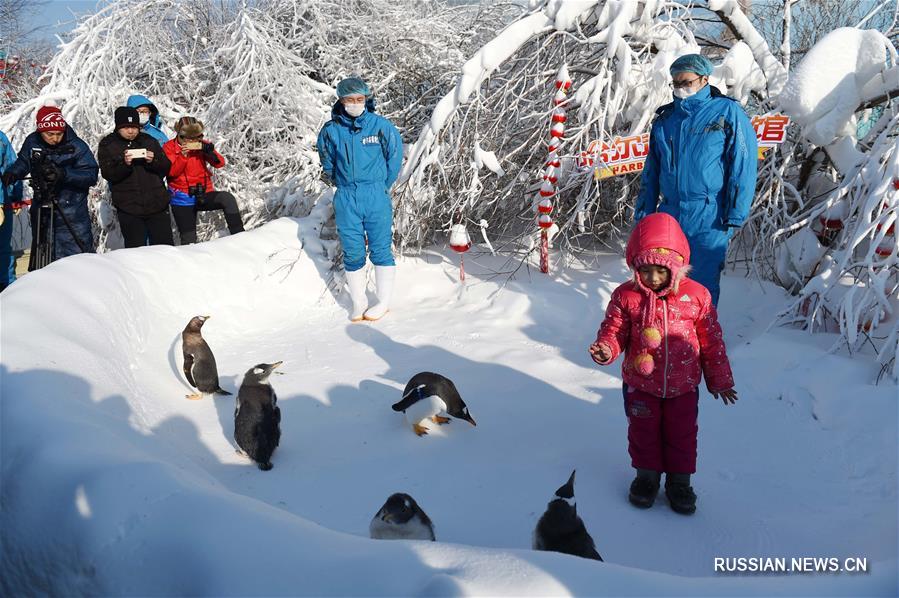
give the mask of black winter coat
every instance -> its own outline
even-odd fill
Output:
[[[119,210],[135,216],[146,216],[164,211],[168,208],[170,197],[163,180],[172,164],[156,140],[148,134],[142,132],[132,141],[125,140],[116,131],[101,139],[98,148],[98,160],[102,177],[108,181],[113,205]],[[141,159],[132,160],[131,166],[125,164],[124,155],[125,149],[146,149],[153,152],[154,157],[151,162]]]

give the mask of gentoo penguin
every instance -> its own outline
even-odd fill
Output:
[[[382,507],[373,518],[370,524],[370,536],[374,539],[412,539],[436,541],[432,523],[429,518],[412,497],[404,493],[395,493],[389,497]]]
[[[429,419],[433,422],[440,425],[449,423],[451,419],[437,415],[442,411],[453,417],[464,420],[476,427],[476,422],[469,414],[468,409],[452,381],[441,375],[429,372],[421,372],[412,377],[405,387],[401,401],[391,406],[394,411],[404,412],[407,421],[418,436],[427,435],[428,428],[422,425],[423,421]]]
[[[189,400],[198,400],[207,394],[213,394],[230,395],[231,393],[220,388],[215,358],[210,348],[201,335],[201,327],[211,316],[195,316],[189,322],[182,333],[182,346],[184,362],[183,369],[188,382],[200,392],[185,396]]]
[[[603,560],[597,551],[593,540],[587,531],[583,522],[577,514],[576,504],[574,498],[574,486],[575,472],[573,471],[567,483],[558,489],[538,523],[535,529],[533,539],[533,549],[538,550],[559,552],[601,561]]]
[[[272,364],[261,363],[248,370],[245,375],[236,399],[234,439],[239,447],[238,453],[246,455],[255,462],[261,470],[266,471],[272,468],[270,460],[274,450],[278,447],[281,434],[280,427],[281,415],[275,392],[268,380],[274,369],[284,363],[279,361]]]

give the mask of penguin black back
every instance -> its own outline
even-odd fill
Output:
[[[280,361],[273,364],[259,364],[247,371],[236,398],[234,439],[242,451],[257,464],[260,469],[266,471],[272,469],[271,456],[279,445],[281,433],[280,429],[281,413],[277,403],[276,393],[267,380],[274,369],[281,365]]]
[[[210,316],[195,316],[189,321],[182,334],[183,370],[188,382],[202,393],[227,395],[232,394],[220,388],[215,358],[209,346],[203,338],[200,330]],[[187,398],[199,398],[201,395],[192,395]]]
[[[574,500],[574,486],[575,472],[573,471],[568,481],[556,491],[554,498],[548,503],[546,511],[539,521],[534,532],[533,549],[559,552],[599,561],[603,560],[596,549],[595,544],[581,519],[577,514],[576,504]]]
[[[420,372],[411,378],[404,389],[402,400],[391,406],[393,410],[399,412],[405,411],[413,404],[422,398],[435,395],[440,397],[446,405],[446,412],[453,417],[467,421],[473,425],[477,425],[470,415],[467,407],[456,387],[451,380],[439,374],[431,372]]]

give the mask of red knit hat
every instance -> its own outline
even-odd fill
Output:
[[[54,106],[43,106],[38,110],[36,120],[37,132],[65,131],[66,123],[59,108]]]

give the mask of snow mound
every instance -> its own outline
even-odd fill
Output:
[[[878,31],[844,27],[832,31],[812,47],[800,64],[795,69],[778,99],[781,109],[803,127],[803,134],[811,142],[822,146],[830,144],[836,137],[855,136],[855,112],[864,98],[862,90],[869,81],[887,68],[888,49],[892,46],[884,35]]]
[[[700,512],[691,519],[672,514],[662,498],[651,512],[636,511],[624,499],[630,476],[618,368],[596,369],[585,353],[612,289],[627,275],[619,257],[602,257],[595,268],[571,267],[554,278],[492,280],[507,258],[468,253],[469,283],[458,285],[456,259],[433,251],[400,263],[394,312],[376,325],[347,323],[347,300],[332,293],[333,280],[314,214],[305,220],[280,219],[253,231],[185,248],[152,247],[67,258],[23,278],[2,294],[2,478],[0,593],[68,595],[721,595],[896,595],[896,390],[859,384],[861,361],[826,354],[800,332],[765,333],[766,319],[786,298],[770,285],[763,294],[741,278],[725,277],[722,314],[742,398],[728,410],[705,396],[700,411]],[[273,379],[283,416],[282,439],[270,472],[261,472],[233,451],[233,397],[187,401],[180,360],[180,333],[191,315],[213,315],[202,331],[217,357],[223,387],[235,393],[244,372],[257,362],[283,360],[285,374]],[[455,379],[479,427],[454,422],[418,439],[389,408],[412,373],[435,370]],[[607,563],[529,550],[530,533],[552,493],[576,467],[578,508]],[[734,577],[713,572],[713,557],[735,555],[868,557],[870,574]],[[438,543],[368,540],[368,521],[390,493],[409,491],[435,521]]]

